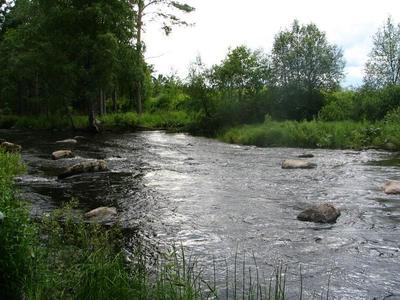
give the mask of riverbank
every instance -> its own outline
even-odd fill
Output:
[[[243,125],[222,131],[217,137],[220,140],[229,143],[248,145],[253,145],[263,147],[284,147],[307,148],[338,149],[353,149],[357,150],[375,148],[393,151],[400,150],[400,124],[380,122],[373,123],[369,122],[360,122],[344,121],[338,122],[304,121],[300,122],[294,121],[286,121],[282,122],[268,121],[264,123],[253,125]]]
[[[195,268],[190,263],[185,265],[185,259],[176,250],[170,255],[159,256],[163,263],[158,263],[156,271],[150,271],[145,253],[139,252],[127,255],[124,249],[124,238],[119,227],[105,228],[98,225],[85,223],[74,209],[76,204],[72,203],[45,216],[40,220],[31,220],[27,204],[18,199],[13,182],[14,177],[25,169],[17,155],[0,152],[0,209],[3,218],[0,222],[0,299],[200,299],[199,274],[195,273]]]
[[[174,300],[215,299],[241,294],[254,298],[264,294],[265,299],[284,300],[286,291],[285,280],[285,268],[280,264],[270,278],[261,278],[251,279],[255,274],[245,274],[243,269],[243,277],[237,276],[227,281],[225,288],[216,288],[215,277],[216,267],[214,262],[214,281],[204,281],[203,274],[204,270],[198,266],[196,258],[185,257],[185,249],[172,247],[168,252],[159,252],[152,256],[145,245],[140,245],[140,241],[134,240],[135,248],[126,249],[127,240],[119,226],[106,227],[91,223],[86,223],[80,215],[77,201],[73,200],[60,209],[56,209],[49,214],[44,214],[38,219],[31,219],[28,204],[19,199],[13,182],[14,177],[24,172],[25,168],[19,155],[0,152],[0,210],[2,217],[0,224],[0,299],[91,299],[95,300],[124,299],[169,299]],[[239,269],[242,263],[235,260],[235,269]],[[208,265],[206,271],[211,273],[212,265]],[[229,270],[221,270],[228,274]],[[266,280],[270,282],[267,287]]]
[[[192,121],[189,115],[183,111],[174,111],[172,112],[150,113],[144,113],[140,115],[133,113],[120,113],[103,115],[98,117],[101,128],[105,130],[131,130],[146,129],[150,130],[163,129],[174,131],[184,131]],[[71,130],[69,129],[83,130],[88,127],[88,123],[87,116],[79,116],[75,115],[71,117],[63,116],[0,116],[0,129],[8,129],[12,128],[21,129],[62,130]]]
[[[242,125],[211,130],[209,136],[216,138],[221,141],[234,144],[251,145],[262,147],[282,147],[305,148],[338,149],[351,149],[358,150],[374,148],[392,151],[400,150],[400,124],[396,122],[371,122],[339,121],[335,122],[317,121],[267,121],[260,124]],[[202,132],[201,127],[189,114],[183,111],[174,111],[170,112],[146,113],[139,115],[135,113],[123,113],[103,115],[98,118],[102,129],[108,131],[124,130],[128,131],[147,130],[165,130],[175,132],[190,132],[195,134]],[[87,116],[59,117],[49,118],[44,116],[35,117],[0,116],[0,128],[59,130],[69,130],[73,128],[77,130],[83,130],[88,127]]]

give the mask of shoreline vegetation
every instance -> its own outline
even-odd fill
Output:
[[[263,123],[238,125],[224,128],[215,133],[205,134],[201,132],[201,126],[187,113],[183,111],[175,111],[171,112],[147,113],[140,115],[133,113],[119,113],[99,116],[99,127],[106,131],[113,131],[164,130],[174,132],[187,132],[197,135],[205,135],[227,143],[258,146],[263,147],[279,147],[337,149],[351,149],[355,150],[378,149],[393,151],[400,151],[400,123],[388,120],[372,122],[368,121],[323,121],[319,120],[307,121],[273,121],[267,116]],[[86,116],[75,116],[67,118],[29,117],[11,116],[0,116],[0,128],[7,129],[12,128],[16,129],[49,130],[85,130],[88,124]]]
[[[161,299],[182,300],[230,298],[234,295],[242,295],[253,299],[284,300],[287,290],[285,274],[288,269],[281,263],[276,266],[268,279],[259,275],[257,261],[253,256],[254,268],[239,260],[236,252],[233,271],[226,267],[222,272],[226,273],[225,286],[216,287],[216,262],[206,266],[199,267],[196,257],[186,256],[184,247],[178,248],[172,245],[169,251],[155,253],[156,257],[149,258],[148,250],[137,240],[134,249],[126,249],[127,240],[118,224],[111,227],[105,227],[98,224],[84,222],[77,212],[78,202],[73,200],[62,207],[44,215],[39,219],[30,217],[28,204],[19,199],[13,182],[14,177],[24,172],[25,168],[19,155],[0,151],[0,208],[2,215],[0,225],[0,299],[85,299],[89,300],[132,299],[154,300]],[[210,273],[214,268],[214,279],[209,282],[205,281],[203,267]],[[302,285],[295,290],[301,300],[303,294]],[[300,282],[302,277],[300,268]]]

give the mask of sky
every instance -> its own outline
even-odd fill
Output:
[[[230,49],[240,45],[245,45],[253,49],[262,49],[269,53],[273,44],[274,36],[281,30],[288,29],[295,18],[304,24],[312,22],[325,32],[329,42],[337,45],[342,48],[346,64],[345,71],[345,78],[342,83],[345,87],[356,87],[362,84],[365,63],[371,50],[373,36],[390,15],[396,23],[400,23],[400,0],[279,0],[275,1],[265,0],[187,0],[186,2],[197,9],[183,19],[195,25],[188,27],[175,27],[169,36],[165,36],[160,28],[160,24],[156,22],[147,22],[144,35],[147,50],[145,55],[148,62],[153,65],[156,73],[167,74],[174,73],[185,78],[189,66],[199,55],[207,66],[220,63]]]

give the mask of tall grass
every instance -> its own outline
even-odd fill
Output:
[[[105,114],[97,117],[100,122],[100,127],[106,130],[133,130],[141,128],[154,129],[163,129],[177,131],[185,130],[192,121],[189,115],[183,111],[162,111],[155,113],[144,113],[140,115],[133,112]],[[66,116],[3,116],[0,116],[0,128],[7,129],[11,128],[26,129],[76,129],[84,129],[88,127],[88,121],[86,116],[80,116],[76,115],[71,118]]]
[[[279,122],[269,121],[262,124],[254,125],[244,125],[226,130],[217,137],[221,140],[230,143],[268,147],[278,147],[276,146],[289,147],[320,148],[337,149],[360,149],[369,147],[386,148],[391,150],[400,149],[400,124],[380,122],[378,123],[345,121],[339,122],[305,121],[301,122],[291,121]]]
[[[18,156],[5,153],[0,150],[0,211],[5,215],[4,220],[0,222],[0,299],[18,299],[22,296],[20,292],[22,287],[29,281],[29,276],[31,272],[31,261],[34,254],[33,249],[33,242],[36,236],[35,228],[28,226],[29,222],[29,217],[25,205],[15,199],[15,195],[12,186],[14,176],[23,171],[23,167]]]

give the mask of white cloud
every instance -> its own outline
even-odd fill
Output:
[[[328,0],[282,0],[278,1],[256,0],[190,0],[189,3],[196,7],[196,11],[186,19],[197,24],[193,27],[185,28],[175,28],[169,37],[165,37],[159,28],[155,23],[149,25],[145,37],[148,51],[146,55],[159,73],[168,73],[173,69],[181,75],[186,74],[187,67],[199,53],[207,65],[218,63],[225,55],[228,48],[244,44],[252,48],[263,48],[268,52],[271,48],[275,34],[280,30],[288,27],[295,18],[303,23],[314,22],[322,30],[326,32],[329,41],[337,44],[344,50],[344,54],[347,64],[345,85],[360,83],[363,76],[363,67],[371,46],[371,37],[390,15],[400,23],[400,0],[368,0],[364,1],[338,0],[334,1]]]

